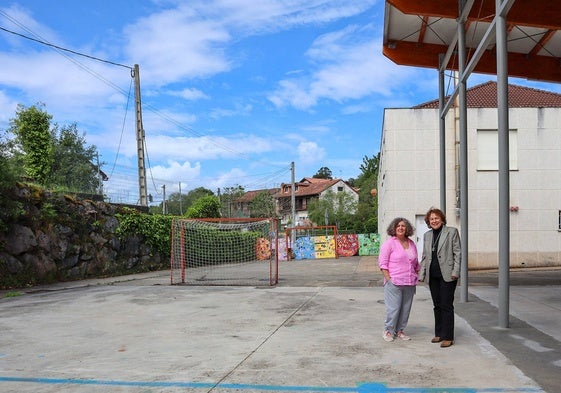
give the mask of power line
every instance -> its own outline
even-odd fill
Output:
[[[7,29],[3,27],[0,27],[0,30],[13,34],[32,41],[63,51],[71,53],[76,55],[81,56],[94,60],[117,66],[122,67],[133,70],[133,67],[103,59],[65,48],[52,44],[48,42],[33,38],[17,32]],[[2,14],[12,21],[12,22],[17,23],[17,22],[0,10],[0,14]]]
[[[34,38],[0,26],[0,30],[49,47],[53,48],[70,61],[127,97],[127,106],[126,113],[128,110],[128,101],[130,98],[130,87],[128,93],[123,89],[116,85],[99,74],[78,61],[60,52],[67,52],[72,54],[108,64],[125,68],[134,71],[134,67],[96,57],[50,43],[18,21],[0,9],[0,14],[5,17],[13,23],[37,38]],[[161,112],[156,108],[149,104],[145,103],[144,106],[158,116],[180,128],[194,136],[200,138],[209,136],[196,131],[190,127],[183,124],[169,116]],[[211,143],[226,151],[234,153],[239,157],[249,160],[249,155],[241,152],[217,141],[210,139]],[[278,168],[280,166],[261,160],[260,163],[269,166]],[[111,173],[112,175],[119,153],[121,141],[119,143],[117,154]],[[124,125],[125,120],[123,120],[123,129]]]
[[[4,12],[0,10],[0,14],[4,15],[8,19],[13,23],[20,27],[34,36],[39,38],[35,39],[16,32],[0,27],[1,30],[17,35],[53,48],[60,54],[73,63],[84,70],[102,81],[117,91],[126,96],[127,94],[124,90],[99,74],[66,54],[64,52],[74,53],[98,61],[104,62],[127,68],[132,70],[130,66],[127,66],[97,58],[93,56],[87,55],[58,46],[50,43],[18,21]]]

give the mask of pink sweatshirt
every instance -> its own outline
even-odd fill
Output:
[[[383,243],[381,247],[378,259],[380,269],[388,269],[391,280],[394,285],[416,285],[418,281],[417,273],[420,271],[420,265],[418,261],[418,255],[415,243],[409,238],[409,249],[405,250],[400,243],[396,236],[392,236]]]

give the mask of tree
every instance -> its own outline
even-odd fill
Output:
[[[189,191],[187,194],[176,192],[170,194],[166,201],[166,210],[167,214],[179,216],[184,215],[192,204],[198,199],[205,196],[214,196],[214,193],[210,190],[203,187],[199,187]],[[161,214],[163,211],[163,201],[157,206],[151,206],[149,210],[154,214]]]
[[[52,116],[44,110],[44,104],[36,104],[28,108],[22,105],[18,105],[15,117],[10,120],[10,126],[9,131],[15,136],[11,150],[12,159],[22,163],[25,175],[44,186],[53,187],[58,187],[77,192],[94,193],[99,190],[99,165],[97,161],[97,148],[92,145],[87,145],[84,132],[81,136],[75,123],[68,126],[57,126],[51,127]]]
[[[313,177],[313,178],[328,179],[332,179],[332,171],[327,167],[321,167],[318,171]]]
[[[19,203],[14,200],[11,196],[16,182],[21,174],[17,160],[11,152],[12,141],[8,139],[6,134],[2,133],[0,136],[0,231],[3,231],[7,229],[6,223],[12,219],[20,215],[23,211]]]
[[[219,195],[220,199],[221,209],[221,213],[222,217],[226,217],[231,218],[233,214],[234,210],[234,206],[233,205],[237,199],[244,195],[245,191],[243,187],[238,185],[231,187],[225,187],[221,195]]]
[[[186,197],[184,201],[185,205],[185,207],[187,207],[191,206],[194,202],[202,197],[207,196],[213,196],[215,195],[213,191],[209,189],[202,187],[198,187],[188,192]]]
[[[317,225],[335,225],[342,230],[348,230],[352,228],[354,213],[357,209],[357,204],[351,194],[344,192],[335,192],[329,189],[325,194],[318,199],[311,201],[308,207],[308,217]]]
[[[372,190],[377,188],[377,185],[380,153],[372,157],[364,156],[363,161],[360,167],[361,173],[354,183],[359,190],[359,201],[357,211],[355,215],[355,219],[354,230],[358,233],[373,233],[377,232],[378,220],[378,213],[377,215],[378,204],[377,195],[372,195]]]
[[[204,197],[197,199],[188,209],[185,215],[188,218],[220,218],[220,202],[216,196],[204,196]]]
[[[43,183],[47,182],[51,174],[54,158],[54,137],[50,129],[52,115],[48,114],[43,108],[45,104],[36,104],[28,108],[20,104],[17,106],[15,118],[11,119],[9,131],[16,137],[15,141],[23,154],[23,165],[25,174],[34,180]]]
[[[49,185],[54,186],[63,187],[70,190],[89,193],[97,193],[100,188],[100,178],[98,170],[98,165],[93,163],[97,161],[97,150],[95,146],[91,145],[88,146],[85,139],[85,133],[80,136],[75,123],[68,126],[64,126],[59,129],[57,125],[53,133],[55,137],[53,152],[54,158]]]
[[[265,218],[276,217],[275,200],[273,196],[267,191],[262,191],[258,193],[250,204],[250,217],[255,218]]]

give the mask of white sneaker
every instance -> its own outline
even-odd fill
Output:
[[[406,335],[403,331],[401,331],[397,333],[396,337],[406,341],[411,340],[411,337]]]
[[[394,341],[394,338],[392,334],[388,331],[384,331],[384,332],[382,336],[385,342],[390,342]]]

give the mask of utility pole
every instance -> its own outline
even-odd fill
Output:
[[[103,196],[103,181],[101,173],[99,158],[99,153],[96,153],[97,165],[98,183],[98,194],[102,196]]]
[[[135,89],[135,100],[136,128],[137,144],[138,166],[139,193],[140,205],[143,206],[147,206],[147,191],[146,172],[144,152],[145,152],[144,145],[145,139],[145,135],[142,122],[142,110],[141,106],[140,83],[139,68],[138,64],[135,64],[133,74]]]
[[[181,217],[183,215],[182,206],[182,195],[181,186],[181,182],[179,182],[179,209]]]
[[[291,208],[292,226],[295,227],[296,225],[296,216],[295,197],[296,190],[295,187],[296,187],[295,182],[295,167],[294,162],[291,162]]]
[[[166,197],[166,188],[165,183],[163,186],[162,184],[163,194],[162,210],[162,214],[165,215],[167,214]]]

